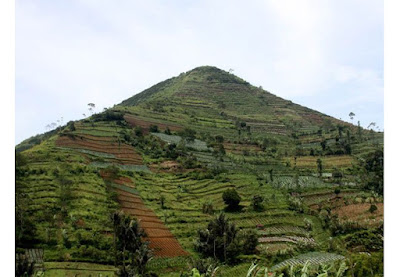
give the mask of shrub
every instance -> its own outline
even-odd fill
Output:
[[[372,213],[373,213],[378,209],[376,205],[372,204],[369,209],[369,212]]]
[[[158,133],[159,131],[159,129],[157,125],[152,125],[149,127],[149,131],[151,132]]]
[[[230,210],[236,210],[239,208],[239,204],[241,200],[241,198],[240,196],[235,189],[227,189],[223,194],[222,196],[223,200],[228,207],[226,207]]]
[[[214,210],[212,202],[205,202],[207,203],[203,203],[202,210],[203,213],[206,214],[210,214],[210,215],[214,213]]]
[[[165,207],[165,196],[163,195],[161,195],[160,200],[160,204],[162,209],[166,208]]]
[[[264,210],[263,201],[264,203],[264,198],[260,195],[256,195],[252,197],[252,202],[251,204],[254,210],[257,211],[262,211]]]
[[[170,129],[168,128],[170,127],[167,127],[164,132],[165,134],[170,135],[172,134]]]
[[[303,202],[301,198],[297,197],[289,197],[289,209],[297,211],[301,213],[303,213],[305,209],[304,208]]]
[[[256,232],[252,229],[248,230],[246,230],[239,233],[239,241],[243,254],[254,254],[256,250],[256,248],[258,244],[258,236]]]

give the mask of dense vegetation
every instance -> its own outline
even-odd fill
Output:
[[[268,270],[282,276],[318,276],[383,276],[383,134],[344,122],[280,98],[229,73],[213,67],[200,67],[160,83],[101,113],[94,113],[86,119],[68,123],[44,134],[28,139],[16,147],[16,244],[19,263],[18,272],[29,272],[33,260],[35,272],[43,271],[45,276],[76,274],[115,276],[240,276]],[[36,252],[43,251],[43,259],[39,261]]]

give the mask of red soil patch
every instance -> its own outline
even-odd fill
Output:
[[[158,256],[165,257],[184,256],[189,255],[185,250],[183,250],[178,241],[174,238],[153,238],[151,239],[150,240],[150,247],[156,251],[156,255]]]
[[[184,172],[193,171],[192,169],[184,169],[178,162],[174,161],[165,161],[158,164],[150,164],[149,167],[150,170],[157,173],[169,173],[173,172],[176,173],[180,173]]]
[[[150,246],[154,251],[155,256],[160,257],[172,257],[189,255],[180,245],[177,240],[165,225],[158,217],[153,210],[147,207],[139,195],[127,192],[120,189],[115,189],[118,195],[118,202],[120,203],[121,209],[127,214],[131,215],[137,219],[141,223],[139,223],[147,235],[146,240],[150,241]],[[131,187],[135,187],[131,179],[126,177],[111,178],[106,172],[102,171],[100,173],[103,178],[119,184]]]
[[[97,141],[82,136],[73,138],[67,136],[63,136],[58,138],[56,142],[56,146],[63,147],[73,148],[78,149],[84,149],[97,152],[114,155],[116,161],[122,164],[140,165],[144,164],[141,155],[138,154],[132,146],[122,143],[115,142],[111,141],[107,142]]]
[[[334,209],[333,213],[337,214],[340,220],[347,221],[347,220],[351,221],[355,221],[362,225],[372,226],[379,225],[383,221],[384,207],[383,203],[378,203],[374,204],[378,209],[372,213],[368,211],[371,205],[370,203],[361,203],[359,204],[353,204],[341,206]]]
[[[242,154],[243,151],[257,152],[261,152],[262,150],[259,146],[255,145],[245,144],[224,143],[223,144],[223,145],[226,151],[238,154]]]
[[[159,130],[163,130],[167,129],[167,127],[172,131],[178,131],[183,129],[183,127],[172,123],[165,124],[167,123],[161,123],[149,120],[145,119],[147,120],[140,119],[131,115],[124,115],[124,118],[127,123],[133,127],[142,127],[146,134],[147,133],[149,132],[149,129],[151,125],[157,125],[159,129]]]

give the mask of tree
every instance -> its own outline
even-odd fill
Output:
[[[159,131],[159,129],[157,125],[152,125],[149,127],[149,131],[154,133],[158,133]]]
[[[165,196],[163,195],[161,195],[160,200],[160,204],[162,209],[166,208],[165,207]]]
[[[230,210],[236,210],[239,208],[239,204],[241,200],[241,198],[240,196],[235,189],[228,189],[223,193],[222,198],[226,205],[228,205],[227,209]]]
[[[252,198],[252,203],[251,201],[252,206],[255,211],[262,211],[264,208],[263,204],[264,200],[264,198],[260,195],[254,195]]]
[[[137,276],[134,274],[144,274],[147,262],[152,259],[152,252],[148,246],[149,243],[143,240],[146,236],[145,232],[140,227],[138,222],[122,212],[116,212],[111,215],[111,218],[114,229],[114,247],[116,263],[122,260],[122,265],[119,269],[118,275],[126,277]]]
[[[240,247],[243,253],[248,255],[251,254],[255,253],[257,245],[258,245],[258,236],[255,230],[254,229],[250,229],[248,230],[242,231],[238,233],[238,238]]]
[[[353,112],[350,112],[349,115],[350,118],[353,123],[353,119],[355,115]]]
[[[271,183],[273,182],[273,169],[270,169],[268,170]]]
[[[369,212],[372,213],[373,213],[378,209],[376,205],[372,204],[369,209]]]
[[[224,141],[224,137],[221,135],[216,135],[215,138],[216,142],[219,143],[223,143]]]
[[[332,176],[340,185],[341,183],[341,181],[343,177],[343,174],[339,169],[335,168],[332,174]]]
[[[324,138],[323,142],[322,140],[321,143],[320,142],[323,151],[327,150],[326,149],[327,142]]]
[[[90,107],[88,109],[91,114],[92,115],[93,115],[95,107],[95,104],[93,103],[88,103],[88,107]]]
[[[322,169],[323,171],[322,161],[319,157],[316,162],[317,163],[317,167],[318,171],[320,177],[322,177]]]
[[[169,127],[167,127],[164,132],[165,134],[170,135],[171,135],[171,129],[170,131]]]
[[[221,261],[232,262],[236,259],[236,257],[239,253],[239,245],[237,239],[236,239],[238,231],[234,223],[230,223],[223,213],[222,213],[211,221],[209,223],[206,229],[202,229],[198,230],[198,238],[195,245],[196,250],[205,256],[209,257],[213,257]]]
[[[383,150],[379,149],[367,155],[365,160],[360,162],[361,168],[360,174],[362,178],[363,182],[364,188],[374,191],[382,195],[383,193],[383,185],[384,163]]]
[[[195,140],[196,136],[196,131],[189,128],[186,128],[178,133],[188,142],[193,142]]]

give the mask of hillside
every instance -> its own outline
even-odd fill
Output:
[[[37,268],[50,276],[60,270],[90,275],[102,271],[113,276],[114,254],[114,230],[110,217],[114,211],[120,210],[138,220],[156,257],[146,267],[160,276],[178,276],[187,269],[188,261],[202,257],[194,243],[198,237],[198,230],[203,229],[221,211],[242,232],[256,232],[258,243],[256,253],[241,255],[235,265],[220,266],[220,276],[244,276],[255,257],[263,264],[281,270],[297,255],[311,255],[318,250],[324,262],[341,260],[345,257],[361,260],[360,266],[368,266],[373,257],[375,264],[381,264],[382,241],[380,236],[383,220],[382,176],[376,161],[383,146],[383,134],[369,131],[291,102],[254,86],[232,74],[214,67],[203,66],[162,82],[126,100],[110,109],[26,140],[17,146],[16,185],[16,204],[17,250],[22,253],[36,249],[44,252],[41,259],[34,258]],[[235,189],[241,197],[239,210],[229,211],[221,196],[228,189]],[[254,206],[256,198],[262,199],[259,209]],[[375,248],[368,248],[368,239],[373,241]],[[368,211],[373,204],[377,211]],[[364,252],[370,253],[369,258],[362,256]]]

